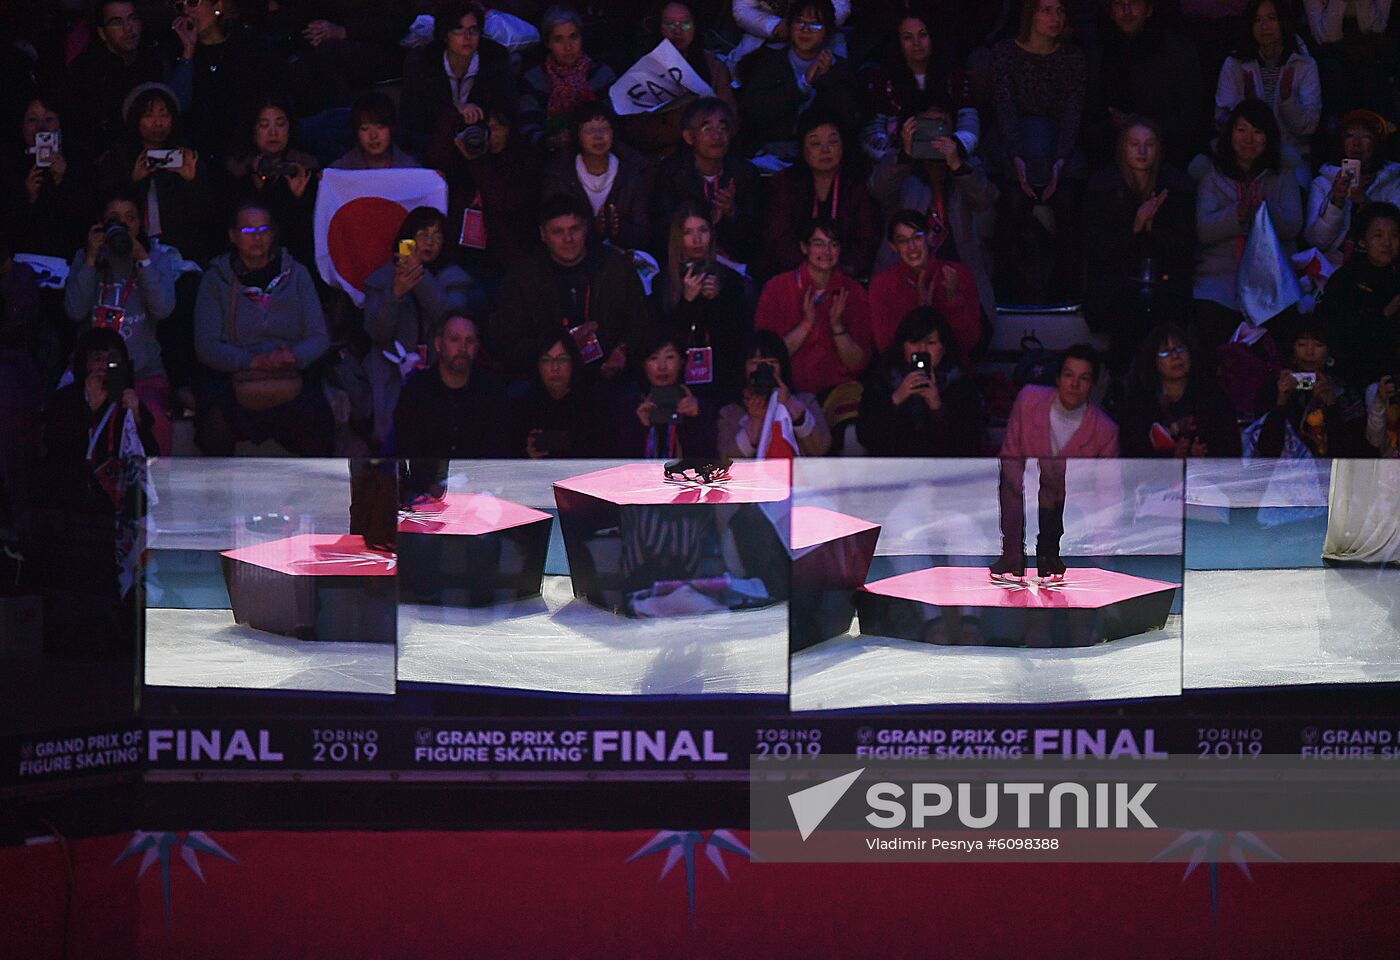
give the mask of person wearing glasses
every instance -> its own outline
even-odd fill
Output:
[[[63,111],[67,124],[68,143],[64,145],[72,157],[93,160],[124,130],[122,104],[130,91],[141,84],[170,82],[170,69],[155,43],[149,41],[143,31],[143,21],[135,4],[124,0],[107,0],[94,6],[93,28],[94,38],[63,72]]]
[[[799,153],[796,130],[799,118],[810,109],[854,130],[863,118],[860,92],[851,64],[832,50],[837,18],[830,0],[793,3],[785,20],[787,42],[779,47],[762,47],[744,59],[737,68],[741,86],[739,99],[746,153],[753,154],[762,150],[791,162]]]
[[[534,459],[584,458],[606,456],[612,451],[609,413],[600,400],[595,386],[576,376],[582,364],[574,340],[563,331],[549,331],[542,336],[538,345],[538,361],[527,392],[511,402],[510,431],[506,455]]]
[[[1240,436],[1230,401],[1213,379],[1202,374],[1199,367],[1193,367],[1191,341],[1185,330],[1174,324],[1161,324],[1150,331],[1141,342],[1134,360],[1129,391],[1116,412],[1119,425],[1120,456],[1128,458],[1240,457],[1241,450]]]
[[[617,119],[607,101],[593,101],[576,108],[570,120],[572,149],[559,151],[547,162],[541,196],[566,195],[589,204],[594,214],[594,230],[597,238],[626,250],[650,247],[650,226],[648,218],[650,174],[645,158],[634,148],[616,138]]]
[[[708,211],[714,231],[715,253],[732,263],[745,264],[751,261],[760,232],[760,180],[756,169],[733,148],[738,123],[733,109],[719,98],[703,97],[687,105],[681,118],[683,145],[658,166],[650,199],[653,244],[656,250],[666,249],[673,212],[690,203]]]
[[[735,23],[743,33],[739,43],[729,55],[730,63],[736,65],[744,58],[765,45],[779,47],[790,39],[790,24],[782,11],[789,5],[782,0],[732,0],[731,11]],[[833,0],[832,6],[836,27],[844,25],[851,13],[851,0]],[[844,54],[844,44],[836,52]]]
[[[654,29],[648,43],[654,46],[659,39],[668,40],[681,54],[697,75],[708,82],[716,97],[722,100],[733,110],[737,110],[730,71],[723,61],[705,48],[699,40],[704,28],[691,5],[673,0],[662,0],[654,9],[648,22]]]
[[[782,336],[792,360],[792,390],[816,394],[821,399],[837,385],[857,381],[876,351],[870,328],[868,300],[864,289],[839,268],[842,249],[838,225],[829,218],[817,218],[799,236],[804,261],[798,268],[777,275],[764,286],[755,314],[755,329],[772,331]]]
[[[440,7],[435,17],[432,43],[414,50],[404,63],[404,78],[400,104],[402,140],[409,151],[421,151],[446,113],[455,131],[486,124],[483,103],[513,93],[514,85],[509,51],[481,33],[487,15],[477,0],[452,0]]]
[[[966,367],[983,336],[982,316],[974,277],[964,264],[940,259],[930,248],[927,236],[927,219],[923,213],[912,209],[899,210],[890,220],[885,239],[898,260],[872,278],[869,293],[872,331],[877,350],[883,353],[894,343],[896,327],[916,307],[934,307],[949,326],[949,335],[943,346],[952,358]]]
[[[202,278],[195,309],[195,349],[202,366],[197,384],[196,444],[206,456],[233,456],[238,439],[262,442],[270,437],[293,453],[304,456],[330,456],[334,449],[334,421],[315,368],[330,346],[320,301],[309,272],[278,245],[275,221],[265,206],[247,201],[234,212],[227,232],[232,251],[214,258]]]

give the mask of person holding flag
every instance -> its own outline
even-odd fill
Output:
[[[819,404],[811,393],[794,393],[788,385],[792,376],[790,356],[782,338],[771,331],[756,331],[750,336],[745,349],[744,382],[739,402],[728,404],[720,410],[717,432],[717,448],[722,456],[734,458],[792,458],[798,456],[823,456],[831,446],[830,430]]]

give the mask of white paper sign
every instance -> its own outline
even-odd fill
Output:
[[[639,60],[610,88],[610,98],[615,112],[621,116],[641,114],[665,108],[675,101],[688,95],[715,96],[712,87],[700,77],[669,40],[663,39],[654,49]]]

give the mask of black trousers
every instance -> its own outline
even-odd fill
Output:
[[[1064,533],[1064,510],[1066,495],[1066,460],[1062,458],[1038,458],[1040,479],[1037,497],[1039,530],[1037,552],[1038,556],[1059,556],[1059,541]],[[999,499],[1003,557],[1024,557],[1024,486],[1025,458],[1008,458],[1000,459],[999,484]]]

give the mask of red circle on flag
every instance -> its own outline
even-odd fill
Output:
[[[345,203],[335,212],[327,229],[327,245],[332,264],[337,274],[357,290],[363,292],[366,277],[392,259],[393,242],[408,211],[401,204],[379,197],[361,197]]]

